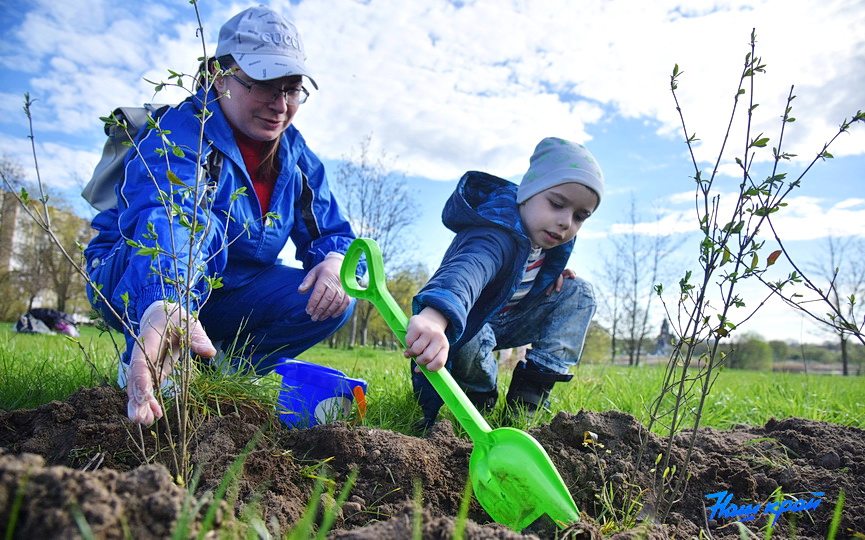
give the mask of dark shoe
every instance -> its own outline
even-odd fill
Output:
[[[435,422],[439,412],[440,408],[445,404],[425,375],[411,371],[413,391],[416,399],[422,410],[424,419],[419,421],[414,424],[424,431],[428,430]],[[412,360],[412,366],[414,365]]]
[[[573,374],[561,374],[542,368],[530,360],[516,364],[513,376],[506,398],[508,409],[513,413],[517,411],[524,411],[527,419],[531,419],[539,407],[548,407],[548,399],[555,382],[566,382],[572,380]]]
[[[484,392],[477,392],[467,391],[466,394],[469,399],[482,415],[486,415],[493,411],[496,405],[498,397],[498,391],[496,389]]]
[[[412,433],[420,437],[425,436],[432,428],[436,422],[436,418],[431,418],[425,417],[413,423],[411,427]]]

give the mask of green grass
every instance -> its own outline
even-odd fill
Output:
[[[761,425],[773,417],[782,418],[793,416],[865,428],[865,378],[723,369],[711,392],[701,424],[725,430],[738,423]],[[353,377],[363,378],[369,383],[367,424],[404,431],[412,421],[420,417],[420,409],[412,402],[408,363],[398,351],[375,350],[361,347],[349,350],[317,346],[301,355],[299,359],[322,364],[341,370]],[[567,410],[575,412],[584,409],[597,411],[616,410],[630,413],[646,424],[648,418],[646,410],[661,384],[664,370],[658,367],[641,367],[637,368],[597,365],[582,365],[575,369],[575,376],[571,383],[556,385],[552,397],[552,410]],[[503,399],[511,374],[502,372],[500,376],[500,405],[490,418],[493,425],[500,416]],[[555,412],[549,412],[540,416],[536,422],[549,422]],[[444,409],[444,416],[454,419]]]
[[[771,418],[800,417],[865,428],[865,378],[747,371],[723,369],[708,400],[702,424],[724,429],[738,423],[761,425]],[[77,343],[62,336],[27,335],[15,333],[11,324],[0,324],[0,409],[33,408],[52,400],[62,400],[82,386],[93,386],[116,378],[116,352],[110,336],[90,327],[81,327],[81,337]],[[363,424],[407,433],[422,413],[412,397],[408,363],[399,351],[356,347],[352,349],[333,349],[320,344],[297,358],[331,367],[368,382],[367,414]],[[632,414],[645,424],[647,406],[656,395],[663,375],[661,368],[653,367],[634,368],[599,365],[582,365],[576,368],[573,382],[556,386],[552,398],[552,410],[618,410]],[[503,399],[511,374],[503,371],[500,375],[500,394]],[[502,415],[501,398],[500,405],[489,419],[494,427]],[[536,422],[548,422],[555,413],[547,412],[537,417]],[[218,387],[221,383],[217,380],[202,381],[207,386]],[[278,375],[269,375],[267,380],[278,385]],[[442,415],[454,419],[444,408]],[[222,383],[230,386],[231,380]]]
[[[115,348],[109,335],[101,333],[93,327],[84,326],[80,327],[81,337],[76,341],[62,335],[21,334],[14,331],[14,325],[3,322],[0,326],[0,409],[9,410],[24,408],[33,408],[53,400],[62,400],[76,391],[81,386],[96,386],[105,381],[116,381],[117,369]],[[119,346],[123,347],[122,340],[115,334]]]
[[[784,418],[793,416],[865,428],[865,378],[830,375],[813,375],[722,369],[706,403],[701,424],[725,430],[738,423],[761,425],[771,418]],[[614,409],[630,413],[645,423],[648,417],[646,410],[658,391],[663,375],[662,369],[657,367],[636,368],[587,365],[578,368],[572,382],[554,390],[558,408],[569,410],[588,409],[596,411]]]

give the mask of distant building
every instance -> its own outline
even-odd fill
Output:
[[[672,346],[671,342],[673,337],[669,330],[669,324],[667,319],[664,319],[661,325],[660,333],[657,339],[655,355],[660,356],[666,356],[671,352]]]
[[[15,251],[25,240],[22,233],[25,229],[22,224],[30,218],[22,210],[19,202],[13,192],[3,190],[0,205],[0,272],[8,272],[18,268],[15,258]]]
[[[67,312],[71,309],[84,303],[83,282],[75,270],[24,208],[14,192],[0,189],[0,300],[3,304],[0,314],[0,319],[8,318],[10,309],[14,311],[22,303],[38,307],[58,307]],[[69,249],[74,242],[87,243],[92,235],[88,220],[60,208],[50,206],[52,234]],[[73,282],[81,282],[80,291],[71,292],[64,286]],[[59,286],[64,295],[63,301],[58,302],[58,293],[54,286]],[[71,300],[73,306],[59,306]],[[34,201],[33,206],[42,205]]]

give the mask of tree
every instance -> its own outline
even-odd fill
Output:
[[[695,155],[696,133],[687,127],[677,93],[679,78],[684,72],[675,64],[670,79],[670,87],[693,168],[696,221],[700,231],[698,270],[686,269],[676,288],[671,291],[675,299],[675,314],[669,317],[677,340],[666,366],[661,390],[649,407],[649,419],[636,460],[639,464],[649,449],[650,437],[644,436],[660,425],[666,434],[663,450],[654,461],[654,471],[665,471],[655,476],[652,488],[655,519],[663,523],[685,492],[692,470],[690,466],[703,414],[710,402],[708,397],[725,357],[720,346],[773,295],[781,295],[781,288],[788,284],[802,282],[798,268],[784,281],[769,283],[764,275],[782,254],[792,263],[769,217],[787,206],[786,197],[801,185],[801,179],[818,160],[832,157],[828,150],[832,143],[855,122],[865,121],[865,113],[859,111],[850,122],[845,121],[798,177],[788,180],[782,163],[796,155],[783,150],[785,127],[796,120],[791,114],[794,94],[791,86],[777,139],[752,130],[756,125],[753,112],[760,105],[754,100],[755,77],[765,71],[765,65],[756,53],[756,31],[752,31],[750,45],[733,99],[730,119],[722,135],[716,160],[706,170]],[[744,137],[735,139],[744,142],[742,154],[733,159],[741,175],[737,191],[721,193],[720,172],[729,161],[725,154],[737,124],[744,128]],[[764,282],[771,287],[767,297],[755,305],[752,299],[745,300],[739,291],[748,280]],[[764,257],[760,256],[766,242],[762,237],[771,228],[776,243],[781,247]],[[767,153],[770,147],[772,156],[764,176],[755,156]],[[668,314],[670,314],[662,283],[655,288]],[[687,423],[691,427],[689,436],[678,437]],[[737,120],[737,112],[744,108],[748,117]]]
[[[780,340],[770,340],[768,343],[770,347],[772,352],[772,356],[774,361],[784,361],[790,359],[790,347],[788,343],[784,341]]]
[[[849,358],[852,364],[856,366],[856,375],[862,375],[863,366],[865,366],[865,347],[861,343],[853,342],[848,350]]]
[[[84,279],[56,248],[45,238],[50,248],[45,262],[49,272],[49,279],[50,287],[54,294],[57,310],[71,312],[89,308],[89,303],[86,297]],[[69,254],[79,254],[79,265],[84,265],[83,254],[77,247],[86,245],[93,236],[94,232],[90,227],[88,221],[77,216],[68,207],[60,206],[52,217],[55,235]],[[42,236],[47,236],[43,231]]]
[[[412,300],[419,290],[429,280],[429,271],[421,264],[416,264],[397,270],[388,280],[388,290],[406,314],[410,314]],[[378,312],[373,308],[369,316],[369,323],[361,336],[363,344],[370,343],[375,347],[380,345],[387,348],[395,348],[399,347],[391,330]],[[331,336],[328,343],[332,348],[341,345],[350,346],[351,329],[347,324]],[[371,305],[364,301],[363,304]]]
[[[758,334],[751,332],[747,332],[737,336],[728,355],[728,366],[737,369],[762,370],[771,370],[773,363],[772,349],[768,343]]]
[[[366,135],[361,140],[357,154],[345,157],[343,163],[337,170],[335,176],[335,187],[340,197],[340,202],[358,236],[375,239],[381,249],[388,275],[395,275],[407,262],[413,250],[413,243],[407,232],[416,212],[416,203],[409,193],[405,176],[394,172],[394,167],[383,150],[379,158],[372,158],[370,150],[372,135]],[[369,302],[359,302],[352,316],[350,345],[354,345],[359,331],[362,344],[366,344],[370,319],[375,309]]]
[[[581,363],[594,364],[600,364],[605,362],[607,353],[610,349],[610,343],[613,335],[596,321],[592,321],[589,326],[582,354],[580,360]]]
[[[398,304],[407,315],[411,315],[412,299],[429,278],[429,272],[423,264],[415,264],[398,270],[389,278],[388,289]],[[400,347],[394,335],[381,316],[377,312],[370,327],[371,334],[376,337],[376,341],[387,347]]]
[[[28,310],[34,307],[34,302],[49,288],[50,272],[47,261],[51,256],[52,246],[45,235],[40,234],[40,228],[34,223],[27,223],[22,225],[22,233],[27,240],[16,244],[14,248],[14,258],[17,264],[13,274],[15,282],[19,289],[20,296],[26,300]]]
[[[620,333],[619,329],[622,322],[622,302],[625,277],[623,261],[617,254],[605,253],[603,257],[603,268],[600,273],[602,285],[596,285],[601,294],[597,295],[601,299],[598,312],[599,318],[606,321],[609,327],[609,363],[615,363],[618,345],[617,338]]]
[[[35,190],[26,178],[22,166],[13,158],[5,154],[0,159],[0,173],[3,177],[2,234],[0,234],[0,262],[6,275],[1,279],[7,287],[5,304],[17,304],[15,311],[19,312],[31,308],[34,301],[48,286],[50,270],[46,261],[50,254],[50,245],[40,233],[41,229],[32,221],[23,219],[15,193],[20,191],[31,192]]]
[[[630,210],[627,217],[628,222],[624,233],[613,236],[611,240],[613,253],[605,257],[604,282],[611,284],[612,290],[601,295],[607,307],[606,312],[612,335],[611,344],[615,355],[615,348],[620,343],[630,366],[638,366],[643,352],[644,344],[652,342],[653,328],[650,318],[653,301],[657,298],[652,287],[667,275],[666,262],[670,254],[676,250],[682,242],[675,242],[672,236],[663,234],[659,231],[647,234],[640,230],[640,218],[635,200],[632,195]]]
[[[858,321],[860,308],[854,299],[865,297],[865,256],[863,252],[865,244],[861,239],[853,237],[842,239],[829,236],[826,240],[823,253],[810,264],[809,272],[826,281],[826,287],[820,291],[836,312],[841,313],[846,321]],[[850,351],[849,339],[852,332],[842,323],[823,327],[836,336],[839,342],[843,376],[849,375]],[[826,316],[835,323],[837,318],[830,313]]]
[[[59,242],[67,254],[79,256],[78,266],[84,265],[78,245],[86,245],[92,236],[88,221],[75,215],[62,196],[52,193],[46,197],[52,204],[45,206],[54,239],[34,220],[14,220],[4,221],[4,243],[10,251],[10,282],[17,287],[17,296],[24,300],[26,310],[35,307],[51,306],[61,311],[72,312],[85,309],[89,304],[86,297],[84,280],[74,265],[70,264],[55,242]],[[32,212],[38,211],[39,201],[31,199],[27,203]],[[14,232],[6,232],[7,226],[12,227]],[[21,184],[23,188],[32,191],[25,184]],[[41,306],[34,305],[39,299]],[[19,202],[12,197],[15,205]],[[23,311],[20,306],[16,311]]]

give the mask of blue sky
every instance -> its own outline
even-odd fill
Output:
[[[308,64],[320,86],[294,121],[312,147],[332,168],[372,133],[374,155],[383,150],[408,180],[422,207],[415,222],[420,261],[434,268],[451,236],[438,222],[442,205],[465,170],[480,170],[519,182],[536,142],[549,135],[585,143],[605,170],[607,193],[601,207],[582,230],[571,265],[578,273],[596,281],[612,237],[625,231],[631,200],[636,200],[642,232],[688,234],[694,231],[691,168],[668,82],[675,63],[683,70],[678,95],[689,127],[701,140],[695,150],[703,168],[716,157],[753,27],[757,29],[758,51],[768,69],[757,81],[753,130],[775,140],[787,92],[795,84],[794,122],[785,135],[785,148],[803,158],[789,164],[788,173],[796,175],[835,132],[840,121],[865,108],[865,4],[858,0],[673,1],[612,0],[360,1],[271,1],[267,4],[296,21],[307,48]],[[153,87],[142,79],[164,80],[167,69],[191,73],[202,53],[192,7],[184,0],[116,1],[100,0],[0,0],[0,22],[5,30],[0,40],[0,151],[32,169],[26,119],[21,110],[24,91],[35,99],[33,118],[41,175],[45,183],[77,194],[97,163],[103,139],[99,118],[118,105],[180,101],[182,93],[153,96]],[[777,220],[784,239],[798,257],[813,258],[828,235],[865,237],[865,126],[858,126],[831,148],[836,159],[817,165],[790,203],[788,217]],[[746,327],[770,338],[825,339],[780,303],[771,303]],[[216,0],[200,1],[208,52],[213,52],[220,24],[249,4]],[[694,251],[676,253],[677,268],[696,266]],[[734,142],[721,170],[728,173],[743,144]],[[742,124],[735,127],[733,141],[744,140]],[[721,181],[733,188],[736,178],[722,175]]]

